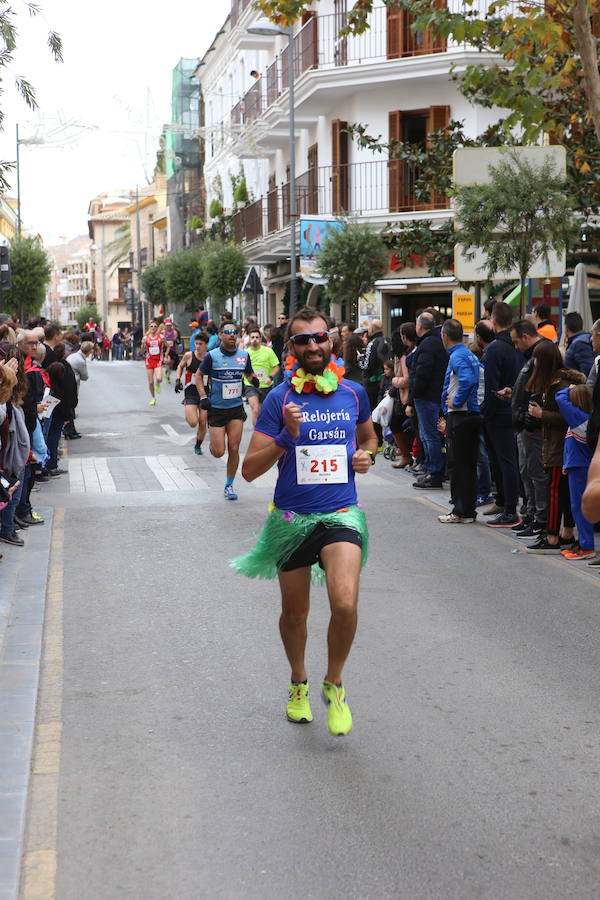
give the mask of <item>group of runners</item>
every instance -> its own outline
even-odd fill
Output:
[[[304,306],[289,320],[285,371],[281,383],[272,386],[279,373],[279,358],[263,344],[259,329],[250,332],[249,349],[240,349],[238,327],[226,320],[219,329],[219,347],[207,350],[207,335],[196,335],[195,348],[182,356],[176,370],[175,392],[184,392],[186,422],[197,431],[196,449],[199,453],[208,426],[211,455],[219,459],[227,453],[224,497],[235,501],[234,479],[239,465],[239,451],[246,415],[243,398],[247,398],[255,427],[242,466],[243,478],[252,482],[277,464],[278,477],[267,521],[253,549],[230,562],[235,571],[253,578],[278,578],[281,592],[280,633],[291,671],[286,710],[288,721],[307,724],[313,720],[305,658],[311,580],[326,582],[331,614],[328,632],[328,664],[320,691],[328,709],[328,729],[334,735],[348,734],[353,722],[342,681],[342,672],[356,632],[359,576],[367,556],[368,536],[365,515],[356,498],[355,473],[367,473],[374,462],[378,445],[365,388],[344,378],[343,365],[332,354],[333,346],[326,321],[317,310]],[[155,390],[159,391],[168,343],[154,321],[143,341],[152,403],[156,403]]]

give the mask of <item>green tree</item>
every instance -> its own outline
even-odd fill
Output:
[[[10,241],[9,251],[12,285],[12,290],[3,292],[3,301],[5,309],[17,315],[22,323],[29,317],[38,315],[46,299],[46,290],[50,281],[52,268],[44,248],[32,237],[27,237]]]
[[[319,273],[328,279],[327,292],[330,299],[335,302],[350,302],[352,311],[352,320],[356,322],[358,318],[358,299],[374,288],[376,280],[384,274],[388,264],[388,253],[381,235],[374,233],[368,226],[347,222],[344,228],[331,234],[324,241],[317,262]]]
[[[202,248],[193,248],[178,251],[165,258],[163,265],[164,278],[166,289],[166,297],[171,303],[192,304],[197,304],[206,299],[207,293],[204,281],[202,267]]]
[[[91,318],[95,323],[99,324],[99,312],[96,303],[87,303],[75,311],[75,318],[80,329],[82,329],[85,323]]]
[[[548,159],[542,166],[535,166],[513,151],[507,150],[506,157],[496,166],[489,166],[490,181],[486,184],[463,187],[454,192],[457,227],[456,239],[463,245],[463,254],[466,259],[474,259],[477,250],[483,251],[487,260],[482,279],[513,270],[518,270],[521,284],[520,315],[524,316],[526,295],[525,284],[528,273],[534,263],[541,258],[547,261],[550,252],[560,253],[568,249],[579,235],[579,225],[573,213],[573,204],[563,180],[557,176],[554,163]]]
[[[2,43],[2,48],[0,52],[0,68],[12,73],[14,62],[14,54],[17,48],[19,32],[19,10],[10,4],[9,0],[0,0],[0,32]],[[38,106],[34,87],[24,76],[14,76],[16,88],[29,108],[34,109]],[[47,37],[47,43],[52,55],[57,62],[63,62],[63,53],[62,40],[56,32],[50,30]],[[12,162],[0,161],[0,190],[4,191],[11,190],[6,178],[6,174],[15,166]],[[30,18],[41,14],[41,8],[35,3],[25,0],[22,5],[21,16],[25,11]],[[4,89],[5,78],[3,75],[0,79],[0,98]],[[4,112],[0,104],[0,130],[3,126]]]
[[[165,302],[167,297],[166,276],[166,259],[159,259],[156,263],[147,267],[142,271],[141,282],[141,286],[147,300],[153,304],[161,304]]]
[[[237,295],[241,289],[246,275],[248,266],[244,252],[237,246],[233,244],[215,244],[205,245],[202,265],[205,285],[207,293],[215,303],[220,305],[224,301]]]

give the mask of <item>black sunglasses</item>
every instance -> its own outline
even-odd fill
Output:
[[[291,335],[289,338],[290,342],[299,346],[307,346],[311,340],[318,344],[327,342],[329,339],[329,331],[316,331],[318,332],[306,333],[302,333]]]

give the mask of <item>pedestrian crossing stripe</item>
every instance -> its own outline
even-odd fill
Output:
[[[183,457],[162,454],[157,456],[120,457],[72,456],[68,458],[68,468],[70,492],[74,494],[113,494],[131,491],[157,491],[174,492],[198,490],[207,490],[212,487],[199,472],[191,468]],[[356,481],[359,492],[365,487],[376,485],[390,486],[389,480],[370,472],[364,475],[356,475]],[[273,468],[250,484],[251,487],[273,489],[277,480],[277,468]],[[240,462],[244,459],[241,453]]]

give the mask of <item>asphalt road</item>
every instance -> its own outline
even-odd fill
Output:
[[[370,526],[372,553],[362,580],[359,631],[344,678],[355,726],[348,738],[330,737],[317,689],[325,667],[326,598],[322,588],[314,591],[308,654],[315,718],[310,726],[293,726],[284,717],[288,672],[278,633],[278,591],[275,583],[243,580],[226,567],[262,524],[272,484],[240,485],[238,503],[223,500],[224,461],[194,455],[179,399],[168,386],[151,409],[140,363],[94,363],[81,397],[78,427],[86,437],[67,446],[70,473],[45,488],[42,502],[65,510],[63,601],[64,641],[57,892],[58,900],[180,900],[327,900],[352,898],[418,900],[558,900],[600,897],[599,729],[600,725],[600,580],[585,564],[513,553],[517,540],[481,526],[442,526],[435,520],[444,496],[415,497],[410,478],[381,459],[360,485]]]

